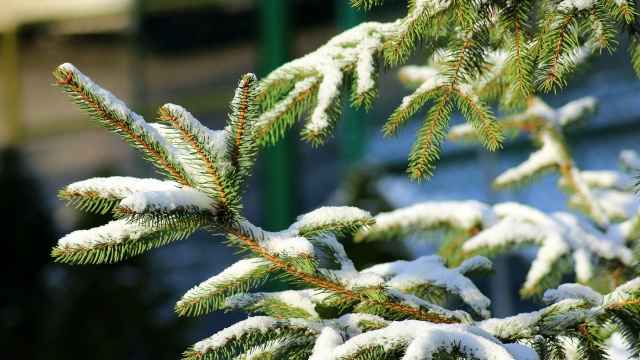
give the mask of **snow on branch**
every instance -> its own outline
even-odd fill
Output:
[[[154,212],[170,213],[175,211],[198,212],[208,211],[215,215],[216,209],[216,204],[205,194],[196,189],[185,187],[187,188],[146,191],[136,193],[126,197],[120,203],[117,211],[140,214]]]
[[[464,243],[463,250],[468,253],[492,253],[511,246],[521,246],[528,243],[539,245],[540,247],[528,273],[522,289],[523,294],[530,296],[556,284],[561,274],[567,271],[566,261],[573,261],[576,275],[579,281],[588,283],[594,275],[594,263],[599,259],[614,261],[630,268],[634,263],[633,254],[629,249],[585,221],[569,213],[556,213],[548,215],[527,206],[515,203],[495,204],[494,209],[501,219],[495,226],[484,229]]]
[[[238,261],[217,275],[210,278],[199,285],[189,290],[175,306],[176,311],[181,315],[197,315],[223,308],[230,298],[238,294],[243,293],[254,287],[265,282],[268,275],[276,269],[275,265],[258,258],[251,258]]]
[[[585,349],[597,336],[601,324],[606,324],[624,329],[620,333],[628,343],[633,356],[640,354],[640,348],[637,342],[637,337],[640,333],[640,296],[640,279],[636,278],[618,287],[609,294],[603,295],[586,286],[575,284],[565,284],[556,289],[545,291],[544,299],[551,305],[537,311],[529,313],[524,313],[501,319],[495,318],[482,321],[475,324],[481,329],[503,341],[525,340],[530,339],[537,343],[541,341],[552,341],[559,335],[564,336],[569,332],[571,338],[585,354],[597,352],[602,359],[607,351],[602,344],[596,345],[590,349]],[[560,351],[564,352],[561,344]],[[570,331],[575,328],[579,331]]]
[[[105,225],[88,230],[77,230],[65,236],[59,240],[57,246],[53,249],[52,254],[56,261],[77,264],[93,264],[109,262],[116,262],[139,254],[172,241],[183,239],[192,233],[206,221],[198,217],[190,217],[188,221],[170,221],[170,226],[160,226],[156,223],[142,222],[133,222],[124,219],[112,221]]]
[[[162,123],[151,124],[174,146],[180,150],[180,156],[187,165],[187,169],[196,183],[195,186],[205,192],[219,203],[225,210],[229,205],[229,195],[228,176],[227,172],[231,169],[230,163],[224,158],[227,147],[227,134],[223,131],[212,131],[203,125],[182,107],[171,104],[165,104],[160,110],[160,119]]]
[[[154,179],[141,179],[130,177],[125,177],[116,176],[105,178],[93,178],[72,183],[60,191],[59,196],[60,199],[67,200],[69,204],[86,211],[105,213],[109,211],[123,199],[136,193],[152,190],[163,191],[175,190],[181,186],[179,183],[171,181],[162,181]]]
[[[340,112],[342,89],[349,74],[354,77],[352,100],[354,104],[367,106],[376,92],[376,78],[377,70],[376,57],[386,40],[393,35],[395,23],[382,23],[371,22],[361,24],[335,37],[312,53],[288,63],[275,70],[260,82],[258,98],[263,106],[263,112],[257,122],[259,141],[263,143],[273,143],[283,134],[306,109],[313,107],[302,134],[315,142],[321,142],[336,125]]]
[[[242,349],[244,344],[252,344],[269,343],[277,340],[286,343],[290,342],[311,344],[323,329],[320,324],[303,319],[278,319],[262,316],[248,318],[229,327],[206,339],[194,344],[192,348],[185,353],[185,359],[217,359],[224,354],[227,358],[237,353],[238,349]]]
[[[500,123],[507,132],[519,133],[524,132],[530,132],[533,140],[539,148],[530,154],[529,158],[520,164],[503,172],[494,181],[493,186],[500,189],[515,188],[531,182],[548,172],[557,170],[561,176],[560,185],[573,195],[570,203],[582,210],[600,226],[606,228],[610,222],[611,215],[618,216],[620,207],[608,211],[603,208],[606,201],[599,201],[597,196],[583,177],[582,173],[575,164],[565,140],[562,128],[585,118],[594,113],[596,109],[596,101],[591,97],[585,97],[568,103],[558,109],[553,109],[537,97],[533,97],[528,103],[527,109],[522,113],[507,117]],[[456,126],[450,131],[450,137],[454,139],[467,139],[477,135],[477,131],[465,124]]]
[[[484,359],[538,359],[537,354],[531,349],[525,349],[523,345],[507,346],[486,332],[472,326],[464,325],[433,324],[412,320],[397,321],[382,329],[374,330],[352,338],[333,349],[327,359],[335,359],[354,358],[358,355],[370,354],[371,357],[377,354],[404,354],[404,359],[419,359],[430,358],[441,352],[470,358],[474,357]]]
[[[466,270],[482,268],[491,270],[491,263],[488,259],[480,257],[469,259],[464,262],[457,268],[447,268],[445,259],[438,256],[424,256],[412,261],[396,261],[391,263],[379,264],[363,270],[363,272],[372,272],[386,279],[386,285],[402,292],[414,294],[427,299],[429,292],[442,290],[451,295],[459,298],[481,317],[485,319],[491,316],[488,309],[490,302],[463,273]]]
[[[484,228],[490,226],[498,220],[497,216],[489,206],[476,201],[471,200],[459,202],[453,201],[431,202],[420,203],[385,213],[380,213],[374,217],[376,223],[374,227],[361,229],[354,237],[354,241],[366,241],[389,240],[398,237],[402,238],[443,228],[455,228],[463,230],[470,230],[476,228]]]
[[[373,225],[375,221],[372,217],[369,212],[353,207],[322,207],[311,212],[298,217],[296,222],[291,227],[291,229],[297,229],[299,235],[307,237],[314,236],[321,236],[329,233],[333,233],[337,235],[354,233],[362,228],[366,228]]]
[[[322,318],[315,309],[316,304],[314,302],[315,298],[312,293],[315,290],[304,290],[298,291],[288,290],[290,291],[276,292],[244,293],[227,300],[225,304],[225,309],[241,309],[250,314],[255,312],[259,312],[275,318],[301,318],[318,321]]]
[[[141,151],[146,159],[155,165],[159,171],[174,180],[185,186],[193,186],[194,184],[177,153],[177,149],[166,141],[155,128],[146,123],[142,117],[127,108],[125,104],[108,91],[100,87],[71,64],[67,63],[61,65],[55,70],[54,74],[59,80],[57,84],[63,88],[81,108],[85,111],[97,122],[105,126],[108,130],[116,133],[135,148]]]

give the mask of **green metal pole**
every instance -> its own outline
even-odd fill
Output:
[[[292,136],[288,134],[274,145],[262,150],[262,172],[264,180],[262,211],[264,218],[264,226],[269,230],[280,230],[288,227],[295,219],[296,211],[295,200],[296,188],[294,158],[294,146]],[[259,20],[261,65],[260,69],[263,76],[285,63],[289,58],[290,50],[289,46],[290,28],[289,0],[259,0]]]
[[[24,129],[21,117],[21,108],[19,64],[19,29],[15,27],[2,34],[2,60],[4,67],[5,89],[5,116],[6,122],[7,140],[9,144],[15,144],[24,138]]]
[[[341,166],[344,172],[357,163],[364,155],[366,144],[367,122],[367,115],[363,108],[359,111],[349,106],[348,102],[343,107],[339,137]],[[336,0],[336,21],[338,31],[343,31],[351,28],[365,21],[366,17],[365,11],[353,8],[348,0]]]

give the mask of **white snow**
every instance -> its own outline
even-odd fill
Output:
[[[618,302],[622,302],[626,301],[631,298],[632,295],[640,291],[640,277],[638,277],[625,283],[616,288],[614,291],[604,296],[602,301],[604,305],[610,305]]]
[[[438,70],[431,66],[424,66],[408,65],[400,68],[399,73],[400,78],[405,82],[424,83],[437,76]]]
[[[323,76],[322,81],[318,89],[317,102],[309,122],[306,126],[306,128],[314,132],[320,132],[329,126],[329,120],[327,113],[331,105],[341,92],[340,85],[343,79],[343,73],[339,67],[331,66],[319,66],[319,71]]]
[[[234,341],[241,338],[250,332],[264,334],[271,332],[277,331],[279,325],[283,326],[300,328],[307,330],[310,334],[322,332],[322,328],[319,324],[302,319],[277,319],[265,316],[255,316],[239,322],[219,332],[208,338],[194,344],[193,349],[199,352],[205,352],[209,350],[219,348],[226,345],[230,341]]]
[[[334,224],[347,224],[365,220],[373,220],[372,216],[367,211],[354,207],[343,206],[339,207],[322,207],[305,214],[298,216],[297,220],[291,227],[291,229],[301,229],[307,226],[319,229]]]
[[[606,188],[615,189],[626,191],[636,183],[632,180],[630,175],[618,171],[608,170],[582,170],[581,173],[582,180],[590,187]]]
[[[544,292],[543,302],[550,304],[556,303],[566,299],[573,299],[584,300],[592,307],[602,304],[603,296],[599,293],[587,286],[579,284],[562,284],[556,289],[550,289]]]
[[[591,96],[587,96],[567,103],[558,109],[553,109],[538,97],[533,97],[531,103],[526,112],[528,114],[538,116],[558,126],[564,126],[590,113],[594,112],[597,106],[597,102],[595,98]]]
[[[277,299],[292,307],[300,309],[309,314],[311,318],[317,320],[321,319],[320,315],[316,312],[315,308],[316,306],[312,299],[310,292],[305,290],[301,291],[287,290],[289,291],[275,292],[248,293],[240,294],[227,300],[225,307],[242,307],[248,304],[253,304],[257,306],[267,303],[267,299]]]
[[[539,226],[525,222],[510,218],[504,218],[493,226],[482,231],[468,240],[462,245],[465,252],[472,252],[487,248],[498,247],[527,241],[541,244],[547,235]]]
[[[565,160],[563,149],[548,133],[544,132],[540,134],[540,139],[543,144],[541,148],[530,154],[529,158],[522,163],[515,167],[511,168],[504,172],[495,179],[495,183],[502,186],[522,181],[531,177],[553,166],[561,165]]]
[[[639,219],[640,214],[636,213],[629,219],[622,222],[613,224],[609,226],[606,232],[606,236],[611,240],[611,242],[617,246],[624,246],[627,241],[633,241],[637,240],[636,235],[639,224],[640,218]]]
[[[592,189],[592,193],[605,215],[614,219],[627,219],[633,216],[637,211],[640,204],[637,197],[634,193],[615,190]],[[572,195],[572,201],[574,198]]]
[[[571,11],[575,9],[579,10],[583,10],[592,8],[595,4],[597,0],[564,0],[558,4],[558,9],[562,11],[567,11],[565,12]]]
[[[326,278],[336,278],[344,286],[348,289],[356,291],[376,287],[383,287],[384,281],[379,275],[369,272],[359,272],[354,268],[344,267],[339,270],[320,269]]]
[[[68,250],[77,250],[90,249],[122,242],[137,239],[146,234],[150,233],[155,228],[136,222],[130,222],[125,219],[111,221],[105,225],[86,230],[77,230],[65,236],[58,241],[58,248]]]
[[[67,190],[72,193],[87,194],[95,194],[102,198],[124,198],[136,193],[155,190],[160,191],[172,191],[182,186],[179,183],[171,181],[163,181],[155,179],[142,179],[131,177],[114,176],[105,178],[93,178],[81,181],[75,182],[67,186]]]
[[[297,229],[291,228],[278,232],[271,232],[265,231],[260,228],[253,225],[247,221],[243,221],[238,224],[245,234],[253,234],[251,237],[256,239],[258,245],[268,253],[280,257],[295,257],[305,255],[314,255],[314,247],[308,239],[298,236]]]
[[[523,288],[528,289],[535,289],[542,279],[548,276],[552,270],[554,265],[561,259],[563,255],[567,254],[570,250],[569,246],[564,242],[559,234],[547,234],[546,238],[538,250],[537,254],[529,269]]]
[[[125,127],[130,129],[133,133],[146,139],[160,152],[165,156],[170,163],[183,165],[179,151],[164,138],[158,131],[158,130],[149,124],[139,115],[129,109],[122,101],[118,99],[110,92],[94,83],[91,79],[80,72],[76,67],[69,63],[64,63],[58,67],[66,72],[73,72],[80,86],[91,93],[94,96],[98,97],[107,111],[116,115],[114,122],[123,122]]]
[[[445,288],[449,292],[456,294],[468,305],[484,318],[491,317],[488,308],[490,304],[490,300],[480,292],[471,280],[462,275],[458,268],[449,269],[445,265],[445,259],[438,256],[424,256],[412,261],[396,261],[391,263],[379,264],[363,270],[363,273],[371,272],[388,279],[385,283],[392,288],[402,291],[406,291],[417,286],[422,286],[427,285]],[[473,266],[483,262],[478,257],[463,265],[465,270],[469,270],[469,266]]]
[[[625,341],[620,332],[616,331],[617,332],[612,333],[610,337],[604,341],[605,345],[607,346],[606,350],[608,354],[612,360],[624,360],[629,359],[634,360],[632,357],[632,353],[626,348],[628,347]],[[637,356],[635,360],[638,360]]]
[[[206,150],[217,158],[221,160],[227,147],[227,132],[222,130],[211,130],[199,122],[192,114],[182,107],[171,103],[167,103],[163,107],[171,113],[176,115],[176,120],[183,128],[192,129],[192,132],[196,134],[199,143],[208,145],[207,146]]]
[[[456,268],[458,272],[464,275],[468,272],[477,270],[481,270],[490,271],[493,267],[492,261],[482,256],[475,256],[465,260]]]
[[[207,195],[196,189],[185,187],[184,188],[167,190],[138,192],[127,197],[120,202],[120,207],[136,213],[155,212],[169,212],[177,210],[190,212],[208,210],[213,213],[216,213],[215,203]]]
[[[509,53],[505,51],[501,50],[492,51],[486,54],[486,61],[491,65],[490,69],[482,74],[478,80],[477,85],[477,89],[481,90],[485,88],[502,75],[505,69],[505,65],[509,55]]]
[[[448,133],[449,138],[454,140],[468,138],[476,135],[478,133],[474,128],[471,123],[462,123],[464,124],[459,124],[451,127]]]
[[[407,347],[403,359],[431,359],[432,355],[440,349],[450,352],[457,348],[462,351],[469,357],[473,356],[484,359],[514,359],[513,355],[518,355],[517,350],[512,354],[494,337],[480,329],[465,325],[450,325],[436,324],[413,320],[397,321],[384,328],[367,332],[349,339],[333,349],[327,359],[349,358],[365,347],[378,346],[384,350],[389,350],[399,347]]]
[[[575,249],[584,248],[601,258],[612,260],[615,259],[630,267],[634,263],[632,251],[628,248],[608,239],[605,234],[596,229],[590,224],[575,215],[567,213],[552,213],[553,217],[561,227],[564,238],[571,247]]]
[[[264,260],[257,258],[252,258],[250,259],[243,259],[230,266],[217,275],[214,276],[194,287],[184,294],[181,300],[177,302],[177,306],[183,306],[189,303],[202,299],[219,290],[218,286],[221,286],[226,289],[230,284],[239,279],[247,276],[261,267],[269,266],[273,266]]]
[[[320,80],[320,76],[310,76],[302,80],[297,82],[286,98],[279,102],[272,108],[262,113],[256,123],[256,127],[263,128],[280,115],[288,108],[292,106],[297,98],[304,94],[315,86]]]
[[[257,76],[252,73],[247,73],[238,81],[238,85],[235,92],[234,91],[234,96],[231,102],[232,106],[237,108],[241,106],[244,99],[245,87],[249,82],[251,90],[257,88]],[[248,81],[244,81],[246,77]]]
[[[338,346],[344,343],[344,340],[341,334],[336,330],[330,327],[325,327],[317,338],[313,348],[312,355],[307,359],[312,360],[325,360],[330,358],[333,349]]]
[[[404,97],[398,109],[405,109],[409,107],[415,100],[434,89],[444,85],[447,83],[447,78],[443,76],[436,75],[427,79],[413,93]]]
[[[572,256],[575,264],[575,272],[577,281],[584,283],[586,283],[592,278],[593,274],[593,267],[591,255],[587,249],[583,248],[580,248],[573,252]]]
[[[556,111],[556,121],[560,126],[564,126],[579,118],[583,117],[585,114],[594,112],[597,106],[597,103],[595,98],[591,96],[587,96],[570,102],[564,105]]]
[[[408,207],[402,208],[386,213],[381,213],[375,216],[376,226],[369,229],[364,229],[359,232],[364,236],[370,232],[383,231],[391,228],[402,227],[408,227],[412,225],[418,225],[425,228],[442,225],[442,223],[447,223],[454,227],[464,229],[470,229],[476,226],[485,227],[491,226],[498,220],[497,216],[488,205],[472,200],[466,201],[438,201],[418,203]]]
[[[478,322],[474,325],[498,338],[512,338],[516,335],[523,338],[532,337],[536,334],[536,324],[544,312],[545,310],[543,309],[538,311],[529,313],[523,313],[505,318],[493,318]]]
[[[386,39],[394,35],[396,23],[386,23],[368,22],[361,24],[334,37],[315,51],[280,67],[263,79],[261,86],[269,86],[270,83],[284,79],[291,80],[299,73],[307,74],[305,79],[298,81],[291,92],[271,109],[260,116],[257,126],[264,126],[277,117],[291,105],[299,95],[310,89],[320,81],[317,93],[317,100],[308,122],[304,127],[313,132],[321,132],[330,124],[326,112],[339,96],[344,78],[343,70],[348,66],[355,65],[356,80],[356,93],[361,94],[373,89],[375,85],[374,76],[375,69],[373,55]]]
[[[310,241],[303,237],[285,237],[274,235],[258,240],[259,245],[270,254],[277,254],[278,256],[293,257],[304,255],[314,254],[314,248]]]
[[[494,205],[494,211],[503,218],[493,226],[486,228],[463,244],[463,251],[470,252],[503,246],[515,245],[526,242],[531,242],[540,246],[534,260],[531,265],[524,285],[524,289],[534,289],[540,281],[552,271],[553,267],[562,257],[571,256],[574,260],[576,273],[580,282],[587,282],[593,276],[592,258],[597,257],[611,260],[615,259],[628,266],[634,263],[632,252],[624,246],[619,233],[606,234],[595,228],[590,224],[574,215],[567,213],[554,213],[550,216],[528,206],[511,202]]]

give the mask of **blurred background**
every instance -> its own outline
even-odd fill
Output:
[[[193,318],[178,318],[172,307],[185,291],[235,262],[239,257],[208,233],[199,233],[191,238],[117,264],[93,266],[74,266],[52,263],[49,252],[59,238],[70,231],[98,226],[109,221],[109,216],[88,215],[68,207],[56,198],[59,190],[69,183],[97,176],[159,177],[128,145],[96,125],[54,85],[53,69],[68,61],[150,121],[160,106],[169,102],[183,106],[209,128],[220,129],[225,125],[230,98],[242,74],[253,71],[261,77],[285,62],[314,50],[340,31],[363,21],[390,21],[406,15],[406,2],[394,1],[366,13],[351,10],[346,0],[26,0],[2,0],[0,19],[0,230],[3,245],[0,305],[0,356],[4,359],[177,359],[188,346],[245,317],[241,314],[210,314]],[[375,213],[421,201],[475,199],[489,203],[513,199],[549,211],[565,209],[565,197],[556,190],[553,175],[528,190],[498,194],[491,191],[490,182],[496,175],[526,159],[533,148],[525,138],[511,142],[504,153],[489,153],[480,149],[446,144],[434,179],[419,186],[408,181],[404,171],[417,120],[396,139],[383,141],[379,128],[408,91],[399,83],[395,69],[381,75],[380,97],[368,114],[347,109],[336,136],[324,146],[315,149],[298,138],[296,130],[275,147],[261,151],[244,203],[247,218],[270,231],[286,228],[297,215],[325,204],[356,205]],[[593,122],[568,136],[581,169],[615,169],[619,151],[638,148],[640,129],[640,85],[631,68],[623,37],[617,54],[597,57],[587,70],[577,75],[559,96],[546,99],[554,107],[589,94],[595,96],[601,106]],[[496,260],[497,273],[507,273],[481,283],[494,300],[494,313],[502,317],[533,306],[519,302],[517,292],[527,267],[518,254]],[[430,246],[347,246],[359,269],[375,262],[411,257],[430,251]],[[418,53],[412,61],[420,65],[424,61]]]

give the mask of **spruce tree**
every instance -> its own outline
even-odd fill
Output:
[[[113,263],[187,236],[202,227],[243,253],[245,258],[188,291],[174,306],[179,316],[191,316],[219,310],[242,310],[251,316],[197,343],[184,353],[185,359],[298,359],[396,359],[563,359],[574,355],[581,359],[603,359],[620,342],[630,356],[640,356],[640,278],[638,274],[638,242],[640,221],[632,171],[640,166],[634,152],[623,152],[621,170],[599,171],[578,169],[565,137],[565,129],[595,111],[594,98],[578,99],[554,110],[537,95],[559,91],[569,82],[571,73],[592,53],[615,50],[619,35],[628,36],[632,67],[640,76],[640,39],[637,4],[624,0],[500,1],[410,0],[406,17],[388,23],[367,22],[340,34],[310,54],[283,65],[259,81],[251,74],[242,75],[232,101],[227,127],[216,132],[205,127],[186,110],[170,103],[160,108],[158,122],[148,123],[70,64],[60,65],[54,72],[59,84],[94,120],[125,139],[156,167],[165,180],[122,177],[94,178],[68,185],[59,196],[82,210],[114,214],[114,220],[106,225],[66,235],[52,251],[57,261],[73,264]],[[374,216],[355,207],[323,207],[300,216],[288,229],[270,233],[253,224],[243,216],[241,198],[259,147],[273,144],[301,118],[306,117],[301,136],[316,146],[330,136],[340,118],[340,108],[346,94],[352,106],[369,108],[377,95],[377,71],[399,67],[419,48],[427,53],[428,66],[400,68],[404,79],[416,88],[392,113],[383,128],[384,136],[393,136],[422,109],[426,112],[409,155],[408,176],[419,182],[431,178],[443,143],[448,139],[480,143],[490,150],[500,150],[506,137],[526,133],[537,147],[527,160],[495,178],[496,188],[521,187],[552,171],[560,174],[559,186],[568,192],[571,211],[550,214],[521,203],[484,204],[476,201],[425,202]],[[492,256],[523,246],[539,248],[520,293],[543,303],[538,311],[501,318],[491,317],[489,300],[469,278],[492,272]],[[440,243],[439,254],[356,269],[338,239],[348,234],[360,242],[432,238],[435,233]],[[295,290],[256,293],[255,288],[275,275],[295,285]],[[383,0],[351,0],[363,10],[383,4]],[[452,112],[460,111],[468,123],[449,127]],[[566,274],[575,274],[576,283],[560,283]]]

